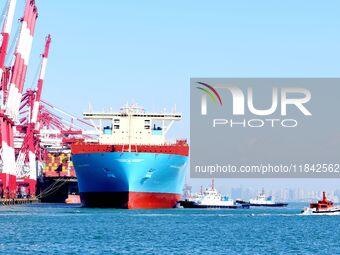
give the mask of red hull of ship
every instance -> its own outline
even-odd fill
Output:
[[[171,208],[175,207],[177,202],[181,199],[181,195],[177,194],[157,193],[139,192],[129,192],[128,210],[129,209],[148,209],[167,208]]]

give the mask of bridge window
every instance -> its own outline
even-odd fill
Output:
[[[103,132],[105,135],[109,135],[112,134],[112,128],[110,126],[106,126],[105,128],[104,126]]]

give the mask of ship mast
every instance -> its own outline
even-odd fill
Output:
[[[128,111],[129,121],[128,119],[129,123],[129,129],[128,133],[129,131],[128,138],[128,143],[129,147],[128,148],[128,152],[131,152],[131,113],[128,107]]]

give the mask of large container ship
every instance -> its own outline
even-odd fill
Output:
[[[172,143],[166,142],[166,135],[175,121],[181,120],[181,114],[174,112],[146,113],[143,108],[136,105],[127,105],[118,112],[84,112],[84,119],[99,120],[100,124],[97,131],[100,132],[99,143],[76,143],[71,146],[72,158],[78,180],[79,191],[82,205],[86,207],[104,207],[136,209],[141,208],[173,208],[180,199],[183,190],[185,171],[189,150],[186,140],[178,140]],[[109,124],[103,125],[103,121]]]

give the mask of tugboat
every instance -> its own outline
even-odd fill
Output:
[[[323,198],[322,200],[317,202],[318,203],[311,203],[309,208],[304,208],[304,209],[301,213],[304,215],[331,215],[340,214],[340,206],[334,206],[333,202],[327,199],[326,196],[326,192],[323,192]]]
[[[249,203],[240,204],[235,202],[227,196],[223,196],[215,189],[214,184],[214,180],[212,180],[212,186],[206,189],[203,193],[199,194],[196,195],[188,199],[179,202],[179,206],[185,208],[219,208],[240,209],[249,209]]]
[[[264,191],[264,189],[262,189],[262,192],[255,198],[257,199],[250,199],[249,202],[246,202],[241,200],[237,200],[235,201],[241,204],[245,203],[249,203],[250,206],[254,206],[271,207],[284,207],[288,205],[288,203],[280,202],[275,202],[272,197],[273,196],[266,197],[266,195]]]

